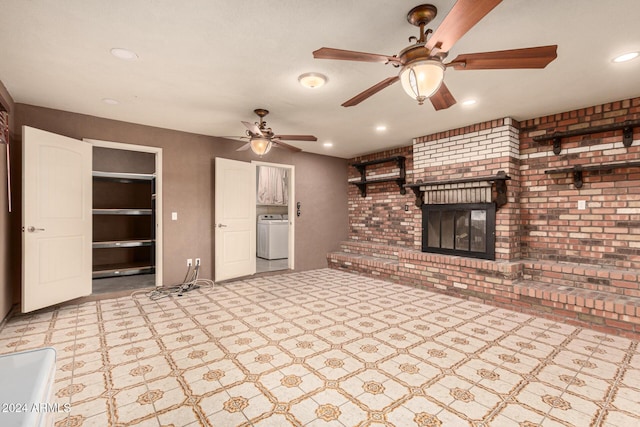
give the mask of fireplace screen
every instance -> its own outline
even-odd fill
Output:
[[[487,204],[467,204],[423,205],[423,224],[422,251],[449,254],[495,260],[495,204],[489,203]]]

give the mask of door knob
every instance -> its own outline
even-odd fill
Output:
[[[220,228],[227,227],[227,225],[220,223],[216,225],[218,226],[216,227]]]
[[[32,233],[38,231],[45,231],[45,229],[43,228],[37,228],[33,226],[29,226],[27,229],[27,231]]]

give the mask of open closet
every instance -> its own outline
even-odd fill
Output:
[[[154,286],[156,269],[156,187],[155,154],[125,150],[100,147],[93,147],[93,293],[100,293]]]

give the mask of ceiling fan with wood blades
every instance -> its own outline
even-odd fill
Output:
[[[447,109],[457,102],[444,82],[444,71],[450,67],[457,70],[519,69],[536,68],[544,68],[557,57],[557,45],[466,54],[459,55],[448,63],[443,63],[449,51],[455,43],[503,0],[458,0],[436,30],[425,29],[426,25],[434,19],[437,14],[437,8],[430,4],[419,5],[410,10],[407,16],[408,22],[420,28],[419,38],[409,37],[415,43],[402,50],[399,54],[391,56],[323,47],[313,52],[314,58],[368,62],[391,64],[395,67],[402,67],[398,75],[383,80],[343,103],[344,107],[354,106],[400,80],[404,90],[421,105],[428,97],[436,110]]]
[[[269,114],[268,110],[259,108],[254,110],[255,114],[260,118],[259,122],[252,123],[241,121],[247,129],[246,134],[248,135],[240,138],[248,138],[250,141],[235,151],[244,151],[251,148],[253,152],[261,156],[268,153],[272,147],[282,148],[287,149],[293,152],[298,152],[302,151],[301,149],[285,143],[282,141],[317,141],[317,137],[310,135],[277,135],[268,127],[264,117]]]

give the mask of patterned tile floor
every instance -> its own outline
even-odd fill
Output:
[[[10,319],[0,332],[0,352],[5,353],[53,345],[58,356],[54,400],[60,404],[70,404],[70,413],[56,413],[56,426],[377,426],[631,426],[640,424],[640,356],[638,342],[409,287],[326,269],[233,282],[154,302],[143,294],[120,298],[99,300]]]

